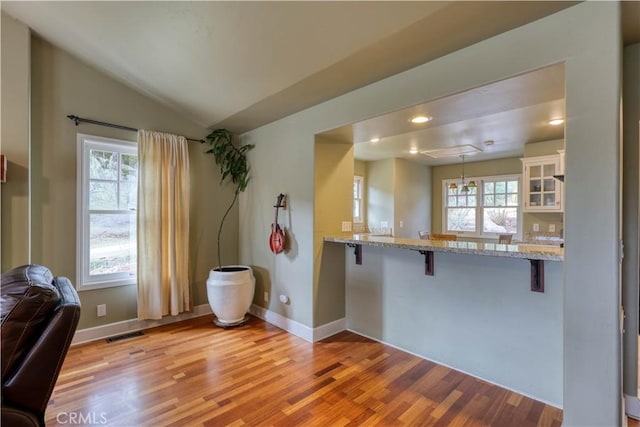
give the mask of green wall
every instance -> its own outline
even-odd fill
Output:
[[[431,167],[404,159],[396,158],[394,174],[394,219],[393,232],[395,237],[408,238],[418,238],[418,232],[429,228],[431,221]]]
[[[387,221],[395,237],[417,238],[419,230],[428,230],[431,222],[431,168],[425,165],[400,158],[390,158],[381,160],[364,162],[360,161],[355,162],[356,167],[365,172],[365,194],[367,218],[366,222],[369,227],[374,229],[381,228],[381,221]]]
[[[622,281],[623,293],[622,300],[625,314],[624,325],[625,332],[624,359],[624,393],[630,396],[637,397],[638,391],[638,376],[639,282],[639,195],[639,179],[640,111],[640,42],[624,48],[623,139],[623,223],[624,257],[622,263]]]
[[[314,295],[318,303],[314,305],[314,324],[322,325],[345,317],[344,290],[343,284],[344,276],[344,250],[342,245],[324,245],[324,236],[341,233],[341,222],[352,220],[352,210],[353,194],[352,189],[354,172],[353,149],[353,144],[347,143],[339,143],[316,136],[314,155],[315,162],[314,170]]]
[[[136,133],[92,125],[76,125],[65,117],[70,114],[133,127],[178,133],[190,137],[205,137],[207,130],[173,111],[127,87],[34,35],[31,41],[31,200],[31,260],[47,266],[57,275],[65,275],[76,284],[76,173],[77,133],[81,133],[135,141]],[[232,196],[230,189],[218,187],[219,173],[212,157],[204,154],[206,148],[194,142],[189,148],[192,192],[190,246],[192,297],[193,305],[207,304],[205,283],[209,270],[216,262],[215,236],[220,218]],[[136,318],[137,289],[134,285],[79,292],[82,305],[80,329]],[[225,226],[223,237],[223,264],[236,263],[238,254],[238,219],[236,206]],[[107,304],[107,317],[97,317],[95,309],[98,304]]]
[[[564,425],[621,425],[621,362],[619,268],[617,255],[619,222],[619,178],[620,74],[620,4],[615,2],[584,2],[549,16],[302,111],[244,134],[243,141],[258,145],[249,155],[258,185],[241,197],[240,261],[260,265],[278,278],[278,286],[295,296],[287,312],[273,304],[268,308],[298,324],[316,328],[312,316],[317,300],[314,295],[313,204],[313,172],[315,135],[321,132],[462,91],[555,63],[564,62],[567,82],[566,169],[569,179],[567,186],[565,236],[569,245],[565,249],[563,304],[563,387]],[[292,205],[290,214],[296,242],[295,256],[274,258],[262,242],[271,219],[263,214],[259,206],[271,202],[274,189],[288,192]],[[296,168],[272,168],[282,153],[289,153],[296,161]],[[603,198],[584,197],[594,191],[602,192]],[[393,331],[401,339],[412,330]],[[464,344],[460,343],[459,351],[466,351]]]
[[[537,142],[533,142],[525,144],[524,149],[524,157],[531,157],[551,155],[558,154],[558,150],[566,149],[565,148],[564,140],[560,139],[558,140],[554,140]]]
[[[1,184],[1,245],[0,249],[1,271],[30,262],[29,213],[30,206],[29,173],[30,162],[29,153],[29,95],[30,61],[29,53],[30,35],[28,27],[3,12],[1,16],[1,68],[0,73],[2,98],[1,119],[1,152],[6,156],[8,164],[7,181]]]
[[[367,224],[370,229],[378,228],[382,227],[381,222],[387,222],[390,228],[394,228],[394,196],[395,191],[394,182],[395,160],[394,158],[380,160],[367,162],[367,184],[366,188],[367,200]]]

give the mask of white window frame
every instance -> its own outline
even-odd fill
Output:
[[[359,202],[359,209],[358,216],[353,216],[353,222],[357,224],[361,224],[364,222],[363,217],[363,201],[364,181],[364,177],[356,175],[354,178],[354,184],[358,184],[358,190],[359,198],[354,197],[354,204],[357,199]]]
[[[136,284],[136,275],[131,273],[113,273],[90,277],[89,272],[89,180],[89,157],[91,149],[96,149],[137,155],[137,143],[129,141],[77,133],[77,199],[76,268],[76,287],[78,291],[90,290]],[[121,213],[130,212],[130,210],[122,211],[109,211],[110,213],[117,212]]]
[[[474,177],[465,177],[465,182],[475,181],[477,186],[476,195],[475,218],[476,232],[461,231],[448,229],[447,212],[448,204],[448,189],[450,184],[455,183],[460,187],[461,183],[460,178],[452,179],[447,179],[442,181],[442,227],[443,233],[454,234],[464,237],[485,238],[498,238],[499,235],[506,233],[483,232],[483,210],[484,212],[483,200],[484,182],[518,180],[517,231],[513,236],[517,239],[522,239],[523,231],[523,208],[522,174],[511,174],[509,175],[501,175]]]

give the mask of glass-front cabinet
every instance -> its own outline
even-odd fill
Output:
[[[562,183],[553,176],[558,175],[562,173],[561,155],[545,156],[522,158],[523,168],[524,212],[563,212],[562,193]]]

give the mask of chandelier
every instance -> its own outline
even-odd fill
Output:
[[[461,155],[462,162],[462,166],[461,185],[462,187],[460,191],[462,193],[468,193],[470,190],[470,188],[476,188],[476,184],[474,180],[469,181],[467,185],[465,182],[464,167],[464,160],[465,156]],[[454,182],[449,185],[449,190],[456,190],[458,189],[458,185]]]

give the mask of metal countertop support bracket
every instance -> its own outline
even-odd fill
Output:
[[[531,292],[544,292],[544,260],[539,260],[529,259],[531,266]]]
[[[425,275],[432,276],[434,276],[434,255],[433,251],[425,250],[420,250],[419,253],[425,256]]]
[[[359,244],[347,243],[348,248],[349,247],[354,248],[355,261],[357,265],[362,265],[362,245]]]

